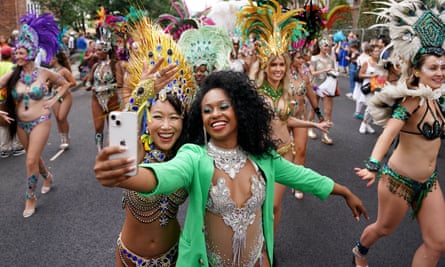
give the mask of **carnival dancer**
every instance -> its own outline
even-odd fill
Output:
[[[378,26],[388,27],[393,49],[391,56],[395,66],[402,59],[405,65],[402,78],[395,85],[388,82],[380,92],[376,92],[369,104],[369,110],[375,123],[385,126],[375,145],[370,156],[365,162],[365,168],[355,168],[356,174],[370,186],[378,179],[378,212],[376,221],[365,228],[353,251],[355,266],[368,266],[367,254],[369,249],[381,238],[393,233],[411,206],[412,210],[411,215],[419,224],[423,242],[416,251],[412,260],[412,267],[423,267],[436,266],[445,249],[445,201],[436,170],[437,159],[444,131],[445,120],[436,99],[444,93],[445,71],[445,57],[444,42],[445,30],[443,1],[411,1],[399,1],[382,2],[385,6],[377,15],[386,20]],[[392,143],[398,136],[398,144],[384,164],[384,158]]]
[[[290,59],[287,53],[287,49],[289,45],[291,32],[301,26],[298,22],[292,15],[292,13],[298,14],[299,10],[290,11],[290,14],[281,12],[281,8],[276,1],[272,1],[270,5],[264,5],[260,7],[249,5],[243,7],[238,14],[239,19],[242,31],[246,34],[244,38],[248,37],[251,32],[258,33],[260,45],[258,50],[258,54],[260,61],[260,67],[256,76],[256,82],[258,86],[259,92],[265,99],[274,115],[271,123],[272,133],[272,138],[277,146],[277,152],[286,159],[292,162],[295,154],[295,148],[290,132],[293,128],[302,127],[306,128],[313,127],[317,128],[326,133],[331,126],[330,122],[315,123],[315,122],[298,119],[292,116],[296,109],[291,88],[290,73]],[[275,230],[277,230],[281,215],[281,203],[287,186],[279,184],[275,184],[274,207],[274,214]],[[263,22],[264,21],[274,21],[273,26]]]
[[[27,14],[20,19],[21,26],[15,54],[16,69],[0,78],[0,88],[7,86],[6,110],[11,120],[9,120],[10,136],[14,136],[16,132],[26,151],[26,163],[27,189],[25,194],[26,202],[23,217],[27,218],[33,215],[36,209],[36,190],[39,174],[45,179],[40,193],[45,194],[50,191],[54,179],[44,162],[41,155],[50,134],[51,122],[51,113],[50,108],[57,102],[64,102],[63,96],[70,86],[62,76],[48,69],[35,66],[34,60],[41,48],[47,53],[43,63],[48,64],[58,49],[57,35],[59,31],[52,15],[46,13],[39,16],[32,14]],[[48,100],[44,97],[47,93],[46,81],[50,81],[54,86],[54,95]]]
[[[180,237],[177,267],[202,266],[270,266],[273,256],[273,194],[275,181],[315,195],[322,199],[334,194],[343,196],[356,219],[363,215],[367,218],[367,213],[360,200],[347,187],[337,184],[332,180],[309,169],[294,164],[277,155],[270,133],[271,112],[263,97],[258,94],[255,84],[244,73],[228,71],[219,71],[209,74],[196,95],[191,107],[186,131],[188,144],[181,146],[175,157],[167,162],[142,164],[138,167],[138,174],[132,177],[124,176],[127,172],[136,168],[127,166],[132,159],[125,157],[108,161],[109,156],[122,151],[120,147],[105,147],[96,158],[95,171],[97,179],[105,186],[117,186],[141,192],[148,196],[169,193],[184,187],[190,196],[183,230]]]
[[[131,27],[130,34],[138,45],[137,50],[133,49],[130,53],[130,58],[126,68],[128,72],[126,80],[131,93],[127,100],[127,110],[139,113],[141,118],[141,144],[139,161],[144,163],[169,161],[175,154],[178,148],[182,145],[184,140],[183,133],[184,123],[186,119],[188,105],[194,92],[192,73],[171,37],[162,32],[161,28],[151,24],[148,18],[142,18]],[[178,208],[185,200],[187,196],[187,191],[181,188],[171,193],[153,196],[146,196],[142,193],[131,190],[125,190],[123,194],[123,206],[125,210],[125,220],[117,241],[116,260],[116,266],[175,266],[177,258],[180,227],[177,217]],[[166,61],[174,63],[167,65]]]
[[[61,142],[59,148],[62,149],[68,149],[70,144],[69,126],[68,117],[72,104],[73,99],[70,90],[67,90],[65,94],[62,96],[64,100],[63,102],[56,103],[53,107]],[[67,56],[63,50],[59,50],[50,63],[50,67],[56,72],[63,76],[69,83],[70,88],[76,85],[76,81],[71,71],[71,67]]]

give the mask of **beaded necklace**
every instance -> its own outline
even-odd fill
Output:
[[[272,88],[272,86],[266,81],[264,81],[263,84],[260,89],[262,93],[266,94],[268,96],[272,99],[274,103],[277,103],[283,93],[283,87],[281,86],[276,90]]]
[[[24,84],[26,85],[26,93],[24,96],[24,104],[25,110],[28,110],[29,106],[29,98],[30,100],[29,93],[31,84],[32,84],[36,81],[38,74],[38,70],[35,68],[34,68],[31,74],[25,74],[23,69],[20,73],[20,81]]]
[[[278,104],[279,100],[283,93],[283,86],[282,88],[281,84],[277,90],[273,89],[271,85],[266,81],[264,81],[262,87],[261,85],[260,91],[271,98],[273,102],[273,109],[276,114],[278,111]]]
[[[208,155],[214,159],[215,165],[217,168],[223,171],[233,180],[238,172],[239,173],[240,169],[244,167],[247,159],[247,153],[242,150],[241,148],[237,147],[233,149],[224,149],[216,146],[211,142],[207,142]]]
[[[180,189],[170,194],[163,194],[149,197],[141,195],[138,192],[130,190],[125,190],[123,194],[122,205],[123,208],[127,207],[137,221],[144,224],[150,224],[158,221],[161,226],[166,227],[170,221],[175,219],[180,205],[184,202],[187,197],[187,191],[183,189]],[[166,160],[169,157],[155,148],[153,141],[150,135],[144,133],[141,138],[146,154],[144,158],[144,163],[157,162],[161,162]]]
[[[144,134],[141,136],[141,140],[144,146],[144,148],[146,152],[144,159],[144,163],[157,162],[161,162],[165,160],[167,156],[166,155],[166,154],[156,148],[152,139],[150,135],[148,134]]]

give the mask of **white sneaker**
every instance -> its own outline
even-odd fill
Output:
[[[366,134],[367,127],[367,123],[366,125],[363,121],[360,125],[359,132],[361,134]]]
[[[375,130],[371,127],[369,123],[367,124],[366,125],[366,131],[371,134],[375,133]]]

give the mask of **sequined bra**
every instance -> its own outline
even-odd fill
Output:
[[[258,222],[257,236],[254,239],[254,246],[246,249],[246,236],[248,227],[254,223],[256,219],[261,220],[261,218],[257,218],[256,214],[262,207],[265,197],[265,181],[257,166],[254,164],[257,173],[250,178],[251,184],[251,196],[244,204],[241,208],[237,208],[235,203],[230,196],[230,191],[226,184],[225,178],[217,178],[217,184],[211,186],[208,200],[206,206],[208,212],[221,216],[224,223],[233,230],[232,243],[232,249],[233,259],[223,258],[227,255],[220,255],[217,246],[212,245],[212,242],[206,242],[208,256],[210,266],[241,266],[250,267],[255,265],[260,260],[264,239],[262,225],[262,221]]]
[[[11,94],[14,100],[19,101],[21,101],[26,98],[24,97],[27,96],[33,100],[41,100],[46,94],[47,90],[44,84],[43,83],[39,86],[41,87],[35,86],[33,86],[29,92],[25,93],[18,93],[16,89],[11,90]]]
[[[433,140],[440,137],[444,136],[444,127],[445,123],[443,119],[440,115],[433,111],[428,101],[426,101],[427,108],[426,108],[425,112],[420,120],[417,125],[418,132],[407,131],[402,129],[401,132],[411,134],[424,136],[428,140]],[[406,108],[399,104],[396,104],[394,108],[392,118],[403,120],[407,120],[410,116],[410,115]],[[428,113],[432,113],[431,114],[434,120],[431,124],[425,121],[425,119]],[[414,113],[418,110],[419,106],[412,112]]]
[[[134,218],[140,222],[146,224],[154,223],[157,219],[161,226],[166,226],[171,219],[175,219],[180,205],[184,203],[188,195],[186,190],[180,189],[173,193],[168,195],[142,196],[138,192],[130,190],[125,190],[123,193],[122,204],[122,208],[128,207]]]

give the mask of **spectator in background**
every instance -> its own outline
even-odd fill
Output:
[[[70,34],[68,38],[68,42],[69,56],[73,56],[72,55],[75,51],[75,32],[71,31],[73,32],[70,32]]]
[[[388,50],[384,50],[384,49],[390,42],[388,38],[384,36],[379,36],[379,38],[377,42],[377,44],[382,52],[381,59],[386,59],[388,58],[390,53],[389,52]]]
[[[84,33],[82,32],[80,32],[78,37],[76,40],[76,48],[79,53],[79,62],[82,63],[84,59],[85,53],[88,47],[88,45],[87,41],[84,36]]]
[[[6,158],[11,155],[16,156],[24,155],[25,151],[22,145],[18,140],[17,133],[12,140],[8,136],[8,124],[2,121],[0,123],[0,158]],[[12,48],[7,45],[1,47],[0,50],[1,57],[0,64],[0,77],[13,69],[14,65],[12,62]],[[6,100],[6,88],[0,88],[0,110],[4,110],[3,106]]]

